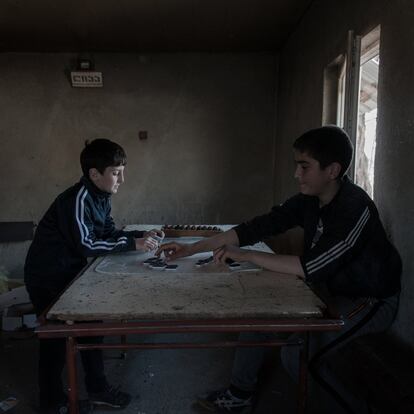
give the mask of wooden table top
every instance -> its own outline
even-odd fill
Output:
[[[143,265],[145,259],[152,256],[152,253],[128,252],[101,257],[91,263],[79,278],[74,281],[49,311],[46,318],[73,321],[108,320],[192,320],[217,319],[262,319],[319,318],[323,316],[326,306],[299,277],[259,269],[245,263],[242,267],[243,271],[231,270],[226,266],[212,263],[200,268],[194,267],[198,259],[208,257],[212,253],[205,253],[177,260],[178,269],[172,272],[153,270]],[[270,251],[265,244],[261,243],[252,247],[261,250]],[[194,242],[193,238],[181,238],[179,242]]]

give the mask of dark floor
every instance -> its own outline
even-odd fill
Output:
[[[188,414],[197,412],[193,404],[197,396],[227,385],[231,370],[233,349],[186,349],[184,350],[149,350],[129,351],[125,359],[120,359],[120,351],[105,351],[106,373],[111,384],[122,384],[122,389],[130,393],[133,397],[131,404],[121,413],[130,414]],[[11,396],[16,397],[20,403],[8,413],[35,414],[37,393],[36,373],[37,369],[37,341],[32,332],[2,333],[0,344],[0,401]],[[258,414],[281,413],[295,413],[296,386],[279,366],[278,350],[272,350],[268,356],[266,366],[261,376],[261,391],[254,413]],[[85,392],[80,381],[81,395],[86,396]],[[97,414],[109,412],[104,410],[94,410]],[[166,340],[175,340],[172,335]],[[148,335],[145,340],[153,341]],[[190,340],[195,340],[194,336]]]
[[[119,384],[134,397],[131,403],[122,413],[129,414],[189,414],[197,412],[193,405],[197,396],[228,385],[233,357],[233,349],[187,349],[183,350],[141,350],[129,351],[125,359],[120,358],[120,351],[105,351],[106,376],[111,384]],[[373,336],[362,344],[353,344],[340,355],[337,367],[349,382],[354,384],[359,391],[363,390],[373,404],[373,412],[380,414],[412,414],[414,410],[413,387],[408,386],[414,379],[411,361],[402,357],[402,352],[395,352],[396,348]],[[12,396],[19,400],[19,405],[7,412],[11,414],[38,414],[36,410],[37,386],[36,376],[37,368],[37,340],[32,331],[9,333],[0,331],[0,401]],[[278,350],[273,349],[267,356],[260,378],[260,385],[254,414],[288,414],[296,412],[296,386],[281,367]],[[330,403],[312,387],[309,402],[310,414],[341,414],[340,409],[324,408]],[[213,338],[205,334],[188,336],[185,341],[199,341]],[[174,341],[175,335],[165,335],[162,341]],[[157,338],[149,336],[139,338],[154,343]],[[80,381],[81,396],[86,397],[85,392]],[[94,410],[98,414],[109,413],[103,410]],[[391,363],[390,369],[384,369],[386,362]],[[349,376],[357,371],[359,376]],[[392,359],[387,353],[391,349]],[[82,371],[78,375],[82,380]]]

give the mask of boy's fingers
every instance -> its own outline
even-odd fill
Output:
[[[163,231],[158,229],[152,229],[151,231],[150,229],[149,235],[156,238],[157,239],[161,239],[158,241],[162,241],[163,238],[164,240],[165,235]]]
[[[164,253],[164,256],[167,257],[171,257],[175,252],[176,251],[174,247],[169,246],[165,245],[161,245],[163,246],[159,246],[157,251],[156,254],[158,256],[162,253]]]
[[[157,240],[156,240],[151,237],[147,237],[144,242],[145,246],[147,246],[150,250],[154,250],[158,248],[159,244]]]
[[[166,255],[165,251],[160,247],[158,247],[157,251],[155,253],[156,256],[160,256],[164,251],[164,255]]]
[[[213,250],[213,255],[218,254],[218,252],[222,251],[223,250],[223,246],[222,246],[220,247],[219,247]]]
[[[159,237],[163,238],[165,237],[165,233],[162,230],[158,229],[153,229],[152,231]]]
[[[168,251],[164,251],[164,255],[169,259],[172,259],[177,257],[177,251],[173,250],[166,250]]]
[[[221,247],[213,251],[214,260],[216,263],[220,263],[222,262],[222,258],[225,252],[223,247]]]
[[[171,253],[170,252],[175,250],[175,247],[173,243],[166,243],[168,244],[164,244],[160,246],[159,246],[157,251],[156,254],[157,255],[159,256],[163,251],[164,253],[165,257],[166,256]]]
[[[170,243],[163,244],[159,249],[160,252],[165,251],[175,251],[179,250],[179,246],[174,242],[170,242]]]
[[[226,260],[228,256],[227,252],[225,252],[223,251],[222,255],[220,257],[220,263],[225,264]]]
[[[145,244],[145,249],[147,252],[150,251],[154,250],[154,249],[151,245],[147,244]]]
[[[148,237],[145,241],[146,244],[149,245],[154,246],[158,246],[158,242],[154,239],[152,237]]]

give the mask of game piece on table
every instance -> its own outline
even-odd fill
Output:
[[[154,270],[163,270],[167,267],[166,266],[165,264],[152,264],[154,265],[150,265],[149,267]]]
[[[228,266],[230,270],[236,270],[241,268],[241,264],[236,262],[234,262],[228,265]]]
[[[155,261],[159,261],[161,259],[157,256],[152,256],[154,257],[148,258],[146,260],[145,259],[143,263],[150,263]]]
[[[196,266],[199,267],[203,266],[213,261],[214,260],[214,256],[211,256],[205,259],[201,259],[196,262]]]
[[[209,237],[223,231],[217,226],[195,225],[186,224],[184,225],[176,224],[172,225],[168,224],[164,224],[162,228],[164,232],[166,237]]]
[[[149,267],[152,269],[157,270],[163,270],[168,265],[161,259],[157,260],[159,261],[155,261],[151,263],[150,263]]]
[[[149,258],[143,261],[142,264],[145,266],[149,266],[149,265],[158,261],[161,260],[163,260],[156,256],[155,257]]]
[[[165,267],[165,271],[175,271],[178,267],[178,265],[174,264],[170,265],[168,265]]]

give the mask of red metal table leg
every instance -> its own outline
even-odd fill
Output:
[[[76,341],[74,337],[67,337],[66,344],[66,354],[68,377],[68,390],[69,410],[69,414],[79,414],[78,396],[77,387],[77,380],[76,359],[76,355],[77,351],[76,346]]]

